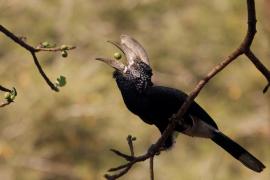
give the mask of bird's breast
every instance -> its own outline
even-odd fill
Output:
[[[135,92],[131,94],[126,94],[126,92],[121,94],[123,95],[122,96],[125,104],[128,109],[133,113],[141,118],[145,123],[149,124],[153,124],[154,122],[153,123],[154,118],[152,118],[150,108],[151,108],[150,105],[149,99],[143,94],[142,94]]]

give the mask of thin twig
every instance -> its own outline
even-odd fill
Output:
[[[270,73],[269,71],[260,61],[251,50],[250,51],[246,51],[245,54],[251,61],[255,66],[264,76],[268,82],[268,83],[264,89],[263,92],[265,93],[267,90],[270,84]]]
[[[31,51],[30,52],[33,58],[35,64],[39,72],[46,82],[51,88],[53,90],[57,92],[60,90],[56,87],[57,86],[53,84],[47,76],[43,70],[36,56],[35,52]]]
[[[254,0],[247,0],[247,4],[248,20],[248,30],[245,38],[241,46],[245,54],[248,58],[255,66],[264,76],[268,82],[266,86],[263,90],[263,94],[264,93],[267,91],[270,84],[270,72],[264,65],[255,55],[250,49],[250,47],[252,43],[256,33],[257,32],[256,27],[257,20],[256,19],[256,13],[255,4]]]
[[[117,179],[125,174],[129,171],[132,166],[133,165],[129,166],[125,169],[117,174],[113,175],[105,174],[104,177],[108,180],[113,180]]]
[[[44,52],[48,51],[49,52],[53,52],[62,51],[62,48],[60,47],[50,48],[46,48],[38,46],[39,47],[34,48],[36,49],[36,52],[43,51]],[[68,46],[70,47],[66,47],[65,50],[72,50],[76,48],[75,46]]]
[[[10,92],[13,91],[0,85],[0,90],[6,92]]]
[[[40,46],[36,47],[36,48],[26,43],[22,38],[15,35],[10,31],[4,27],[5,26],[0,25],[0,32],[1,32],[18,44],[25,49],[30,52],[34,60],[34,62],[39,72],[51,89],[57,92],[59,91],[58,87],[48,78],[41,66],[36,55],[37,52],[46,51],[54,52],[57,51],[62,51],[62,48],[58,47],[54,48],[47,48]],[[65,47],[65,51],[71,50],[76,48],[75,46]]]
[[[150,179],[153,180],[154,180],[154,156],[151,156],[150,159]]]
[[[130,134],[127,138],[128,143],[131,155],[131,157],[134,157],[134,150],[133,141],[137,140],[136,139],[136,138],[131,136]]]
[[[119,151],[114,149],[109,149],[117,155],[127,160],[128,161],[129,161],[133,160],[134,156],[127,155]]]
[[[119,166],[115,168],[112,168],[109,170],[113,169],[117,169],[118,167],[119,171],[121,169],[125,169],[123,170],[118,173],[113,175],[105,174],[105,176],[104,177],[109,180],[113,180],[117,179],[122,176],[126,174],[131,167],[138,162],[144,161],[150,158],[150,154],[148,153],[145,154],[141,156],[133,157],[135,158],[131,161],[123,165]]]
[[[4,101],[6,102],[1,102],[0,104],[0,108],[4,107],[8,105],[14,101]]]
[[[127,167],[131,165],[128,163],[126,164],[125,164],[112,168],[109,169],[108,172],[119,171],[119,170],[127,168]]]
[[[3,33],[15,42],[24,48],[31,52],[32,51],[36,52],[35,51],[35,48],[31,46],[22,40],[22,38],[20,38],[15,35],[3,26],[0,23],[0,31]]]

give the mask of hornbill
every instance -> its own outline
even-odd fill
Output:
[[[96,59],[104,62],[115,69],[113,76],[121,93],[126,106],[133,113],[141,118],[145,123],[156,126],[162,134],[169,123],[169,118],[178,111],[178,110],[185,101],[188,95],[182,91],[173,88],[155,85],[151,82],[152,70],[150,65],[148,56],[145,50],[139,42],[133,38],[127,35],[120,35],[120,43],[112,41],[108,41],[121,50],[126,57],[127,61],[127,65],[124,64],[116,60],[108,58],[96,58]],[[247,167],[257,172],[261,172],[265,167],[263,163],[242,147],[220,131],[214,121],[207,112],[194,101],[193,102],[183,117],[183,121],[176,126],[175,130],[189,136],[208,138],[217,144]],[[163,148],[167,149],[173,146],[174,140],[172,134],[164,143]]]

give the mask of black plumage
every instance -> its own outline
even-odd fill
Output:
[[[113,76],[114,77],[121,92],[124,101],[128,109],[133,113],[140,117],[145,123],[156,126],[159,130],[162,133],[168,125],[170,117],[177,112],[187,97],[185,93],[179,90],[172,88],[154,85],[151,80],[152,74],[152,70],[149,64],[148,58],[146,53],[142,46],[134,39],[126,35],[122,35],[120,44],[113,42],[111,42],[121,49],[126,56],[128,61],[127,67],[119,62],[113,64],[105,58],[96,58],[105,62],[112,66],[116,69]],[[225,150],[235,158],[249,168],[257,172],[261,172],[265,167],[261,162],[242,147],[221,132],[214,121],[205,110],[204,110],[194,101],[183,117],[184,123],[176,125],[175,131],[194,137],[201,137],[210,139]],[[164,148],[170,148],[174,142],[172,135],[165,141]]]

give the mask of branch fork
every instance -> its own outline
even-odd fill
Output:
[[[27,44],[26,39],[26,37],[17,36],[10,31],[6,28],[0,24],[0,32],[1,32],[8,37],[25,49],[30,52],[30,53],[39,72],[43,78],[49,86],[53,91],[58,92],[59,90],[58,85],[53,83],[48,77],[42,68],[36,55],[36,53],[44,51],[53,52],[62,52],[62,56],[65,57],[67,57],[67,51],[72,50],[76,48],[75,46],[55,47],[45,47],[41,45],[41,44],[36,47],[30,46],[32,45]],[[0,104],[0,107],[3,107],[9,104],[14,101],[7,101]],[[13,90],[10,90],[2,86],[0,86],[0,90],[3,91],[7,92],[11,92]]]

